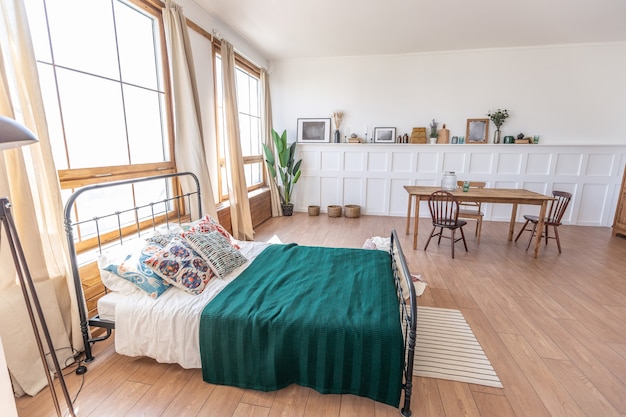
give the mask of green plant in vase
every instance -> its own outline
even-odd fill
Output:
[[[500,129],[505,120],[509,117],[508,109],[499,109],[494,112],[489,111],[487,114],[490,119],[496,127],[496,131],[494,133],[494,143],[500,143],[501,133]]]
[[[280,135],[272,128],[272,137],[276,150],[276,154],[278,157],[278,165],[274,153],[267,145],[263,144],[265,159],[270,175],[273,181],[279,190],[282,205],[283,215],[288,216],[292,215],[293,211],[293,206],[291,199],[293,188],[299,179],[301,175],[300,167],[302,160],[295,161],[296,141],[289,145],[287,143],[287,134],[286,130]],[[278,184],[277,177],[280,177],[281,185]]]

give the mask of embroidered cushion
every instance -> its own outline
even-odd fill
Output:
[[[197,253],[192,249],[184,239],[180,238],[174,238],[164,247],[144,261],[147,266],[164,280],[169,283],[192,294],[197,295],[202,292],[212,277],[213,273],[206,261]]]
[[[183,236],[186,236],[190,234],[201,233],[209,233],[215,231],[219,232],[223,236],[224,236],[231,245],[237,249],[240,249],[232,235],[221,225],[214,219],[210,215],[206,215],[204,218],[197,222],[193,226],[183,233]]]
[[[185,234],[185,238],[189,245],[203,257],[208,263],[210,267],[217,277],[222,278],[229,274],[236,268],[244,264],[248,260],[218,231],[214,231],[209,233],[197,233]]]
[[[112,273],[118,277],[122,278],[147,293],[151,298],[157,298],[170,288],[170,284],[166,282],[158,275],[144,264],[144,261],[162,249],[162,246],[153,243],[149,243],[138,247],[134,247],[126,248],[123,246],[113,254],[104,254],[100,256],[99,261],[100,270]],[[102,273],[103,282],[108,288],[118,292],[129,293],[128,288],[121,283],[116,282],[109,274]]]

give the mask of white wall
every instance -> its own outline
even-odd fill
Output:
[[[443,52],[403,55],[274,61],[270,63],[270,71],[275,130],[287,129],[290,140],[296,139],[296,118],[329,117],[334,110],[343,110],[346,115],[343,126],[362,137],[367,126],[370,138],[374,127],[397,127],[397,134],[410,133],[412,127],[427,127],[433,117],[450,129],[450,135],[465,135],[466,118],[484,118],[489,110],[506,107],[512,116],[503,125],[503,135],[541,135],[541,144],[626,144],[626,43],[580,45]],[[495,127],[491,124],[489,136]]]

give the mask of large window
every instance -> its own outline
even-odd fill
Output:
[[[263,161],[261,140],[261,109],[260,78],[259,71],[240,57],[236,63],[236,87],[241,146],[244,163],[244,170],[246,178],[246,184],[249,191],[260,188],[265,184],[264,177]],[[222,68],[221,57],[216,53],[215,60],[216,94],[218,128],[220,177],[219,181],[220,187],[219,191],[220,201],[228,200],[227,177],[225,167],[225,132],[224,128],[225,122]]]
[[[78,187],[105,181],[117,180],[175,171],[172,155],[171,115],[165,69],[161,10],[138,1],[110,0],[26,0],[26,4],[33,41],[55,163],[58,170],[62,190],[65,198]],[[128,186],[128,195],[122,196],[95,195],[93,201],[75,209],[77,218],[89,218],[91,206],[115,208],[122,200],[141,202],[142,196],[148,192]],[[169,185],[163,182],[162,189],[163,194]]]

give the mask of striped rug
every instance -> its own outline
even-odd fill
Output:
[[[414,376],[428,377],[451,380],[502,388],[500,381],[492,366],[460,311],[456,310],[419,306],[418,311],[418,326],[414,365]]]

